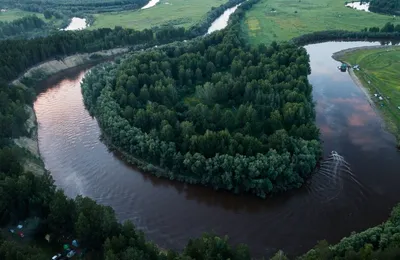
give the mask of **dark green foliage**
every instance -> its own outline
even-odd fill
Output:
[[[34,34],[35,33],[39,33],[42,29],[43,31],[46,24],[42,19],[41,19],[36,16],[28,16],[13,21],[11,22],[0,22],[0,39],[4,39],[14,37],[19,37],[24,36],[26,37]]]
[[[399,220],[400,204],[394,208],[388,221],[382,224],[359,233],[355,233],[348,237],[344,238],[336,245],[329,245],[326,241],[322,241],[313,249],[300,258],[302,260],[314,260],[337,259],[358,259],[362,260],[385,259],[400,259],[400,222]]]
[[[0,245],[0,259],[5,260],[48,260],[49,258],[47,255],[43,253],[41,249],[32,246],[26,245],[20,245],[15,242],[9,241],[3,241]]]
[[[308,68],[308,57],[305,50],[289,44],[262,46],[252,49],[230,41],[230,32],[222,32],[184,47],[171,47],[131,56],[120,64],[96,70],[85,77],[83,92],[87,108],[95,114],[104,132],[114,145],[133,156],[163,169],[156,173],[172,179],[240,192],[251,192],[262,197],[269,193],[279,192],[300,186],[313,171],[319,156],[318,131],[314,124],[315,115],[311,95],[311,87],[307,80]]]
[[[176,29],[177,33],[174,34],[175,38],[165,39],[157,39],[157,34],[151,30],[137,31],[130,29],[115,28],[115,30],[109,29],[101,29],[93,31],[80,31],[58,32],[45,38],[39,38],[28,40],[14,40],[0,41],[0,78],[5,82],[16,78],[21,73],[28,68],[36,64],[51,58],[64,56],[82,52],[90,52],[118,47],[120,46],[146,44],[150,45],[163,43],[175,40],[179,40],[185,37],[185,31],[180,29]],[[173,30],[171,27],[167,30]]]
[[[205,260],[211,259],[216,260],[223,260],[227,259],[234,260],[249,260],[251,259],[249,251],[246,246],[240,245],[236,248],[232,248],[228,243],[228,238],[221,238],[214,235],[208,234],[204,234],[201,238],[190,240],[182,255],[184,257],[191,257],[188,259]]]
[[[400,13],[400,0],[371,0],[370,3],[369,10],[373,12],[380,13],[388,14],[399,15]]]
[[[316,32],[308,34],[303,35],[292,39],[291,41],[297,45],[302,46],[308,44],[326,41],[332,41],[336,40],[351,41],[358,40],[362,41],[369,40],[379,40],[393,41],[400,40],[400,24],[396,25],[390,23],[386,23],[382,28],[376,27],[366,28],[359,32],[345,31],[335,30]]]
[[[63,56],[80,52],[87,52],[134,44],[140,48],[158,43],[168,42],[183,36],[186,30],[165,28],[169,31],[158,30],[155,32],[148,30],[140,32],[118,28],[114,30],[104,30],[76,32],[60,32],[46,38],[40,38],[29,40],[9,40],[0,42],[0,163],[0,226],[14,225],[28,218],[40,217],[41,223],[36,231],[39,235],[50,233],[53,246],[60,247],[67,237],[77,238],[83,248],[87,249],[94,259],[130,259],[155,259],[194,260],[189,255],[181,255],[172,251],[163,253],[153,244],[147,241],[142,233],[136,230],[130,222],[119,224],[112,209],[98,204],[89,198],[78,197],[74,199],[67,198],[62,191],[56,191],[51,175],[36,176],[31,173],[24,172],[22,165],[24,151],[14,146],[12,139],[21,136],[30,136],[25,129],[24,124],[28,117],[26,106],[31,105],[34,98],[33,88],[11,85],[7,84],[31,66],[52,58],[61,59]],[[3,235],[10,235],[0,231],[0,259],[11,260],[40,259],[50,259],[51,255],[40,249],[16,242],[4,240]],[[233,250],[227,245],[227,241],[210,236],[211,240],[204,244],[197,242],[187,247],[187,251],[201,250],[204,255],[204,259],[219,259],[218,246],[223,246],[225,255],[230,256],[234,259],[245,259],[241,256],[248,256],[248,250],[244,246]],[[127,105],[124,114],[128,117],[132,116],[136,96],[132,95],[125,101],[122,97],[121,101],[132,104],[131,110]],[[172,138],[173,129],[171,125],[165,124],[162,129],[165,139]],[[134,89],[142,78],[136,79],[132,78],[128,80]],[[141,97],[145,98],[151,94],[144,90],[140,91]],[[188,125],[187,134],[191,133]]]
[[[45,19],[51,19],[53,15],[51,11],[47,10],[46,10],[43,12]]]

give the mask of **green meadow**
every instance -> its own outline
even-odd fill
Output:
[[[9,9],[11,10],[7,10],[4,12],[0,12],[0,21],[4,22],[8,22],[21,18],[25,16],[34,15],[38,16],[40,18],[44,19],[44,18],[43,14],[31,12],[28,12],[16,9]]]
[[[400,22],[400,19],[389,16],[366,12],[345,7],[345,1],[331,0],[262,0],[247,12],[244,20],[242,23],[243,32],[248,36],[250,43],[268,43],[275,41],[289,40],[300,35],[317,31],[332,30],[344,30],[359,31],[364,28],[376,26],[381,27],[388,22]]]
[[[373,100],[377,103],[377,107],[382,111],[390,131],[395,133],[400,142],[400,46],[390,47],[380,49],[362,49],[344,54],[340,59],[352,65],[358,64],[360,66],[360,70],[355,70],[355,73],[364,86],[368,88],[372,96]],[[373,95],[376,93],[382,95],[384,100],[380,100]]]
[[[227,0],[162,0],[155,6],[147,9],[122,12],[96,14],[94,23],[89,29],[106,28],[113,28],[116,26],[121,26],[125,28],[133,28],[139,30],[167,24],[178,26],[189,27],[200,21],[203,16],[213,7],[217,7],[227,2]]]

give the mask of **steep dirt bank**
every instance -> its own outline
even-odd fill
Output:
[[[114,49],[90,53],[78,54],[66,57],[61,60],[57,60],[55,59],[41,63],[31,68],[18,78],[11,83],[14,85],[22,84],[23,79],[33,78],[38,81],[43,80],[50,76],[68,69],[91,62],[102,59],[121,54],[128,52],[130,50],[127,48],[116,48]]]
[[[22,82],[30,81],[34,84],[46,79],[53,75],[78,66],[93,62],[98,62],[108,58],[128,52],[129,48],[117,48],[109,50],[90,53],[78,54],[66,57],[61,60],[52,60],[39,64],[36,66],[31,68],[18,78],[11,83],[14,85],[22,85],[26,87]],[[29,117],[25,123],[25,125],[28,135],[14,139],[14,143],[19,147],[23,149],[25,153],[24,159],[23,161],[25,170],[40,175],[44,174],[46,171],[43,161],[41,160],[38,140],[37,125],[37,121],[35,113],[32,107],[26,105],[25,109],[29,115]]]

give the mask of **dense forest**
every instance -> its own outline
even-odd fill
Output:
[[[91,259],[123,260],[134,259],[173,259],[177,260],[204,259],[251,259],[248,250],[245,246],[232,247],[228,245],[226,238],[220,238],[213,235],[205,235],[198,239],[191,240],[181,253],[161,251],[152,243],[145,240],[143,233],[136,230],[132,223],[128,222],[121,224],[117,222],[114,212],[110,207],[101,206],[89,198],[78,197],[74,199],[67,198],[62,191],[57,191],[50,174],[38,176],[24,170],[21,164],[26,153],[24,149],[14,146],[13,138],[31,135],[26,130],[24,124],[28,116],[24,106],[31,105],[35,96],[34,89],[29,87],[9,85],[9,82],[32,65],[55,57],[61,58],[65,55],[92,50],[99,50],[120,45],[146,42],[146,39],[153,43],[161,40],[150,30],[139,32],[119,28],[115,30],[100,30],[92,32],[60,32],[47,38],[40,38],[29,40],[9,40],[0,42],[0,79],[0,151],[0,224],[2,228],[0,232],[0,259],[9,260],[21,259],[28,260],[50,259],[48,248],[44,249],[34,246],[29,243],[21,243],[19,238],[11,238],[7,229],[25,220],[39,219],[37,226],[30,235],[26,234],[25,240],[30,241],[33,237],[43,241],[44,234],[50,234],[51,244],[61,249],[61,241],[67,237],[72,236],[77,239]]]
[[[369,10],[373,12],[380,13],[388,14],[399,15],[400,13],[400,0],[371,0],[370,3]]]
[[[153,109],[155,116],[145,120],[143,127],[153,127],[145,138],[174,138],[180,149],[202,149],[201,143],[216,140],[219,146],[231,142],[241,142],[243,150],[234,151],[245,160],[256,152],[244,147],[245,142],[254,142],[258,149],[275,148],[275,152],[267,151],[274,156],[258,161],[261,157],[256,157],[255,163],[278,163],[272,160],[283,156],[278,153],[288,147],[295,152],[286,151],[288,162],[295,157],[305,154],[305,146],[299,148],[295,145],[304,144],[314,147],[308,139],[317,134],[312,123],[313,109],[309,94],[310,87],[305,77],[309,73],[308,58],[303,49],[296,48],[290,44],[275,44],[251,49],[243,45],[238,33],[239,23],[244,11],[257,0],[248,0],[233,16],[228,29],[189,44],[175,44],[122,60],[102,73],[115,74],[110,85],[103,88],[102,84],[111,80],[103,77],[97,86],[103,89],[96,102],[112,100],[119,108],[115,115],[131,124],[133,119],[128,115],[138,106],[145,115]],[[160,42],[167,42],[167,35],[180,39],[182,31],[171,29],[162,36],[151,30],[140,32],[118,28],[114,30],[99,30],[91,32],[60,32],[47,38],[40,38],[28,40],[9,40],[0,42],[0,224],[0,260],[40,260],[50,259],[49,250],[60,248],[65,237],[76,238],[87,253],[88,259],[123,260],[139,259],[144,260],[252,260],[246,245],[230,246],[227,239],[206,234],[200,238],[191,240],[181,252],[160,250],[156,245],[146,240],[143,234],[130,222],[118,223],[112,208],[100,205],[86,197],[68,198],[62,191],[57,190],[49,173],[40,176],[24,171],[21,162],[27,152],[13,144],[13,138],[30,135],[23,126],[28,116],[25,107],[31,106],[35,96],[35,88],[8,84],[31,66],[52,58],[62,59],[66,55],[127,45],[153,45]],[[400,208],[395,208],[389,220],[384,224],[344,239],[336,245],[330,246],[322,242],[301,259],[397,259],[400,255]],[[50,234],[50,245],[45,247],[39,243],[22,243],[19,238],[11,237],[7,229],[32,218],[39,220],[33,233],[26,236],[24,241],[43,241],[44,234]],[[265,123],[256,116],[272,109],[274,115],[264,118],[273,124],[265,130],[273,134],[263,139],[260,129]],[[127,83],[134,76],[147,85],[147,94],[143,86]],[[201,121],[188,121],[197,113],[205,111]],[[124,93],[139,93],[134,99],[127,99],[124,104]],[[311,123],[304,128],[298,126],[307,116]],[[196,142],[185,144],[186,134],[193,136]],[[281,251],[271,259],[288,259]],[[152,59],[140,66],[136,61],[146,57]],[[226,122],[232,127],[231,132],[220,126]],[[167,122],[158,119],[162,112],[166,113]],[[156,81],[169,83],[164,86],[151,84]],[[311,158],[302,156],[297,162],[304,162]],[[184,103],[174,102],[179,97],[184,97]],[[227,113],[227,121],[221,121],[226,111],[232,111]],[[224,138],[224,143],[219,143],[215,136]],[[210,100],[217,102],[218,106],[208,105]],[[203,121],[210,131],[204,133]],[[281,103],[289,100],[290,108]],[[270,96],[271,92],[276,90],[279,95]],[[245,119],[242,124],[237,124],[237,119]],[[221,95],[226,92],[225,85],[232,93]],[[243,85],[245,79],[249,79],[249,84]],[[290,128],[291,119],[296,127]],[[117,125],[118,134],[123,133]],[[296,167],[307,167],[304,163]],[[233,155],[225,154],[225,159]],[[277,166],[277,171],[284,171]],[[197,68],[202,72],[196,74]],[[233,93],[245,95],[240,97]],[[256,170],[259,166],[253,163]]]
[[[351,41],[357,40],[364,41],[370,40],[381,41],[389,41],[398,42],[400,39],[400,24],[395,25],[391,23],[386,23],[382,28],[376,27],[365,28],[361,31],[358,32],[356,31],[330,30],[311,33],[302,35],[291,40],[294,44],[301,46],[308,44],[327,41],[338,41],[336,40]]]
[[[145,163],[144,169],[167,178],[229,190],[235,192],[251,192],[262,197],[270,193],[280,192],[301,186],[309,175],[313,172],[320,155],[319,132],[314,123],[315,115],[310,86],[307,79],[310,70],[306,50],[289,44],[260,45],[255,48],[245,47],[227,34],[216,33],[211,36],[180,47],[172,47],[135,54],[117,64],[97,68],[87,75],[82,86],[85,103],[98,120],[106,138],[111,144]]]
[[[29,38],[38,35],[42,35],[43,31],[45,30],[46,24],[44,21],[36,16],[28,16],[9,22],[0,22],[0,40],[5,39],[20,37]]]

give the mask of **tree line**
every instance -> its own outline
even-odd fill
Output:
[[[379,41],[381,40],[388,41],[394,40],[395,41],[400,39],[400,24],[395,25],[389,22],[382,27],[383,28],[375,27],[365,28],[360,31],[354,31],[334,30],[322,31],[305,34],[294,38],[290,40],[297,45],[301,46],[305,45],[319,42],[339,40],[348,41],[353,41],[357,40],[364,41],[372,40]]]
[[[172,47],[135,54],[121,62],[95,69],[85,77],[82,87],[86,106],[98,120],[100,126],[112,145],[140,160],[145,161],[145,169],[168,178],[237,192],[250,192],[262,197],[272,193],[280,192],[301,186],[314,169],[320,155],[319,132],[315,124],[315,112],[307,76],[310,71],[306,50],[290,44],[261,45],[253,48],[234,43],[222,32],[180,47]]]
[[[330,245],[325,241],[319,242],[317,246],[298,259],[301,260],[316,260],[341,259],[362,260],[385,259],[399,259],[400,255],[400,205],[397,205],[392,211],[388,220],[382,224],[358,233],[354,233],[348,237],[343,238],[340,242],[334,245]],[[280,258],[284,260],[289,258]]]
[[[41,19],[36,16],[28,16],[9,22],[0,22],[0,40],[10,38],[16,37],[20,37],[29,38],[37,34],[40,35],[42,30],[46,27],[46,23]]]
[[[19,86],[9,85],[10,81],[25,71],[29,67],[52,58],[62,59],[63,56],[81,52],[87,52],[131,44],[147,44],[151,45],[162,41],[153,30],[137,31],[118,28],[114,30],[105,29],[93,31],[67,32],[60,32],[45,38],[37,38],[29,40],[8,40],[0,42],[0,125],[0,202],[0,223],[1,227],[17,225],[21,221],[29,218],[38,217],[40,221],[35,235],[41,240],[45,234],[50,234],[51,242],[61,250],[61,246],[58,241],[70,236],[77,239],[83,248],[87,249],[92,259],[105,259],[109,260],[120,259],[184,260],[199,259],[250,259],[249,251],[246,246],[231,247],[228,243],[227,238],[220,238],[213,235],[205,235],[200,238],[191,240],[181,253],[170,251],[162,251],[152,243],[146,240],[143,233],[137,230],[131,222],[118,223],[112,209],[98,204],[89,198],[78,197],[74,199],[67,198],[62,191],[57,190],[49,173],[39,176],[25,171],[21,164],[26,155],[26,151],[14,145],[13,138],[30,135],[24,127],[28,115],[25,109],[27,105],[31,106],[35,96],[35,89],[31,86]],[[0,259],[8,260],[23,259],[49,259],[48,253],[41,248],[17,242],[9,238],[6,229],[1,229],[0,234]]]
[[[68,1],[54,0],[50,1],[30,0],[15,1],[7,0],[0,0],[0,4],[4,7],[9,8],[16,8],[27,11],[34,12],[44,13],[45,11],[54,13],[58,15],[65,15],[71,17],[73,16],[90,14],[102,12],[121,11],[139,9],[147,4],[150,0],[124,0],[120,1],[108,0],[78,0]]]
[[[370,3],[369,10],[372,12],[387,14],[398,15],[400,14],[400,1],[398,0],[371,0]]]

